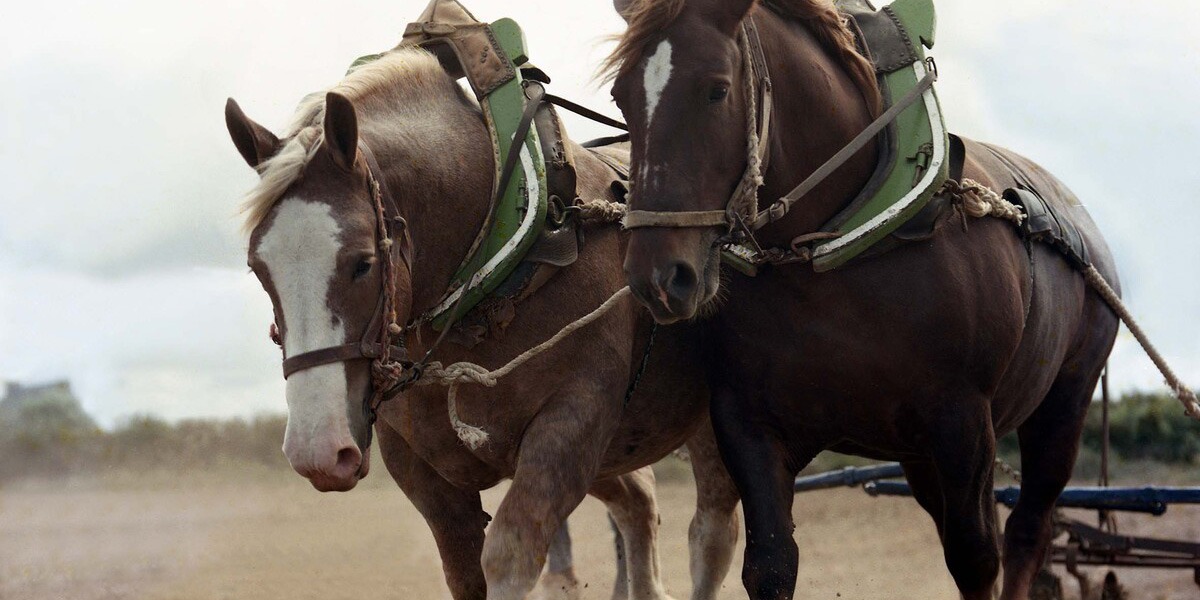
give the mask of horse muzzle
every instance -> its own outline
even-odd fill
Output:
[[[692,318],[700,307],[715,295],[719,277],[713,277],[711,243],[703,244],[706,231],[639,229],[632,231],[624,265],[626,277],[635,296],[647,308],[658,323],[667,324]]]

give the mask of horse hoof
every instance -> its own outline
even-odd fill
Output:
[[[1101,591],[1100,600],[1126,600],[1129,598],[1124,587],[1119,582],[1114,571],[1109,571],[1104,580]]]
[[[542,576],[536,588],[527,596],[527,600],[580,600],[581,596],[580,585],[573,573],[548,573]]]
[[[1047,569],[1042,569],[1034,578],[1031,587],[1029,596],[1030,600],[1064,600],[1064,595],[1063,587],[1059,577]]]

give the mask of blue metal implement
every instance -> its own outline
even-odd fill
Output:
[[[1056,506],[1063,508],[1077,508],[1148,513],[1156,516],[1164,514],[1170,504],[1200,504],[1200,488],[1160,487],[1068,487],[1061,493]],[[863,489],[872,496],[912,496],[911,490],[906,482],[894,481],[874,481],[866,484]],[[996,501],[1011,508],[1016,504],[1021,490],[1017,485],[995,489]]]
[[[794,485],[794,492],[800,492],[846,486],[851,487],[865,483],[879,480],[900,477],[904,475],[902,467],[899,463],[886,464],[864,467],[847,467],[815,475],[796,478]]]

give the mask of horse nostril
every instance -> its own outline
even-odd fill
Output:
[[[352,446],[350,447],[345,447],[338,451],[337,457],[337,461],[334,474],[340,476],[349,476],[358,470],[363,456],[357,447]]]
[[[684,262],[676,262],[665,271],[660,279],[660,288],[677,301],[686,301],[692,294],[697,284],[696,271]]]

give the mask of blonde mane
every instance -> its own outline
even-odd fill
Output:
[[[822,46],[836,58],[840,59],[863,94],[873,116],[880,111],[882,102],[873,64],[858,51],[855,37],[846,19],[834,6],[831,0],[764,0],[755,4],[764,4],[782,16],[794,18],[804,22]],[[601,65],[601,75],[606,80],[612,80],[641,62],[651,37],[662,31],[677,19],[688,0],[635,0],[624,16],[628,23],[627,31],[618,39],[617,46]]]
[[[326,92],[332,91],[343,95],[353,102],[360,111],[360,119],[364,100],[377,93],[402,89],[407,92],[443,93],[440,87],[448,85],[454,87],[436,57],[422,49],[405,47],[393,50],[373,61],[357,67],[335,86],[327,90],[310,94],[302,99],[283,138],[284,143],[275,155],[258,166],[260,177],[258,184],[246,194],[240,212],[246,217],[242,228],[247,235],[263,222],[273,207],[300,177],[304,169],[319,148],[324,138],[323,124]]]

